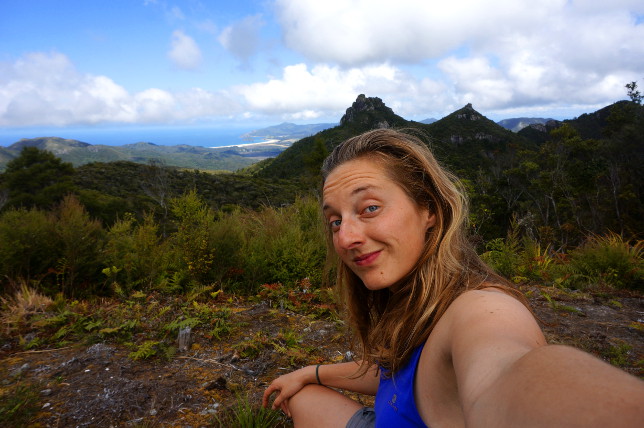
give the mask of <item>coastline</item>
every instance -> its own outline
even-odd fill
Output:
[[[235,144],[233,145],[220,146],[208,147],[212,149],[231,148],[251,148],[251,146],[275,146],[288,147],[295,141],[298,139],[278,140],[280,139],[272,139],[270,140],[262,141],[254,143]]]

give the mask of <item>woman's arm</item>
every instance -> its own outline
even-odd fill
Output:
[[[531,313],[517,300],[500,292],[488,291],[473,291],[460,296],[448,310],[451,354],[460,398],[467,426],[523,427],[536,426],[577,426],[582,427],[602,426],[638,426],[644,418],[644,382],[585,353],[570,347],[546,345],[542,334]]]
[[[517,361],[472,403],[468,417],[468,426],[523,427],[539,426],[578,427],[636,427],[644,424],[644,382],[582,351],[566,346],[549,345],[530,351]]]
[[[318,370],[320,381],[324,386],[349,390],[355,392],[370,395],[375,395],[379,382],[379,373],[377,367],[370,367],[368,371],[359,377],[355,377],[360,367],[358,362],[343,363],[326,365],[321,365]],[[281,408],[286,412],[288,404],[288,399],[297,393],[307,384],[317,384],[316,371],[316,366],[308,366],[276,378],[265,391],[263,397],[263,406],[267,408],[269,399],[274,392],[278,392],[272,405],[273,409]]]

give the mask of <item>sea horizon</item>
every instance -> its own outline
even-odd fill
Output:
[[[166,146],[181,145],[187,145],[205,147],[218,147],[250,144],[262,142],[264,139],[254,138],[242,138],[242,135],[262,127],[261,125],[256,127],[246,127],[242,128],[234,127],[229,128],[187,127],[139,127],[105,128],[12,128],[0,129],[0,147],[7,147],[23,139],[27,139],[47,137],[55,137],[76,140],[93,145],[119,146],[143,142]]]

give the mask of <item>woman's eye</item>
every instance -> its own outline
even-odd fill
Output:
[[[370,205],[372,206],[368,206],[365,210],[365,213],[372,213],[378,210],[379,208],[379,207],[375,205]]]
[[[334,220],[330,222],[330,224],[332,228],[336,228],[340,227],[341,223],[341,220]]]

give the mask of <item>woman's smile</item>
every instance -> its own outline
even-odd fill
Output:
[[[354,262],[359,266],[368,266],[374,263],[380,254],[380,250],[375,252],[370,253],[360,256],[354,258]]]
[[[401,279],[412,270],[424,248],[427,229],[434,225],[435,217],[428,209],[420,208],[387,173],[378,161],[368,158],[359,158],[340,165],[328,175],[323,191],[323,210],[331,231],[335,250],[342,260],[363,282],[366,287],[373,290],[387,288]]]

